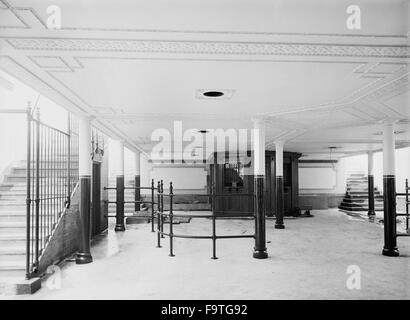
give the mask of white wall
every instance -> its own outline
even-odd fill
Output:
[[[207,178],[207,172],[205,166],[197,167],[193,167],[188,165],[184,166],[180,165],[176,166],[169,165],[165,166],[158,166],[154,165],[151,174],[151,176],[155,181],[163,179],[164,183],[164,189],[168,189],[169,182],[172,182],[175,191],[180,193],[184,192],[193,193],[198,193],[205,192],[207,183],[206,176]]]
[[[367,175],[367,154],[340,159],[334,167],[335,171],[335,176],[329,175],[329,164],[300,164],[299,175],[299,179],[300,193],[344,193],[346,186],[346,179],[349,174],[353,172],[359,172]],[[405,178],[410,179],[410,148],[405,148],[401,149],[396,149],[396,188],[397,192],[404,192]],[[375,186],[381,191],[383,191],[383,161],[382,152],[376,152],[374,155],[374,168]],[[308,167],[318,167],[323,166],[323,174],[319,174],[315,168],[310,173],[306,174],[303,170]],[[333,182],[336,176],[336,183],[333,188],[329,187]]]
[[[7,83],[9,85],[0,85],[0,109],[27,109],[29,101],[33,108],[36,102],[39,108],[41,121],[59,129],[65,131],[67,128],[67,111],[44,96],[39,96],[38,92],[27,86],[15,78],[0,70],[0,76],[2,79],[2,83]],[[0,113],[0,148],[1,152],[0,159],[0,177],[11,164],[16,161],[25,160],[26,156],[27,119],[25,114],[11,114]]]
[[[0,114],[0,148],[1,152],[0,159],[0,178],[7,168],[14,162],[22,160],[25,160],[26,156],[26,134],[27,136],[26,115]]]
[[[340,159],[338,162],[333,164],[329,163],[299,163],[299,192],[302,194],[328,193],[333,194],[340,194],[345,193],[347,164],[345,159]]]

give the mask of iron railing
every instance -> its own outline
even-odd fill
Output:
[[[405,236],[406,237],[410,236],[409,221],[410,223],[410,197],[409,193],[410,189],[408,181],[406,178],[405,183],[405,192],[403,193],[396,193],[396,197],[404,197],[405,205],[405,212],[398,212],[396,213],[396,217],[405,217],[406,223],[406,232],[408,233],[396,233],[396,237],[401,237]]]
[[[114,204],[116,207],[116,215],[107,215],[104,217],[111,218],[116,218],[117,225],[124,225],[124,219],[130,217],[135,217],[135,215],[124,215],[124,203],[145,204],[151,204],[151,232],[155,232],[154,228],[155,210],[155,199],[154,195],[156,188],[155,189],[154,179],[151,180],[151,186],[147,187],[134,185],[129,186],[119,185],[118,184],[114,187],[104,187],[104,190],[116,190],[116,200],[114,201],[105,200],[104,202],[108,204]],[[124,201],[124,190],[128,189],[134,190],[134,195],[135,197],[133,201]],[[151,190],[151,201],[145,200],[141,200],[140,195],[141,190]]]
[[[73,129],[73,121],[69,115],[67,132],[60,130],[42,122],[38,109],[35,117],[29,108],[27,114],[27,137],[26,202],[26,277],[29,278],[38,273],[39,263],[42,254],[64,210],[70,206],[71,195],[78,180],[78,136]]]
[[[213,188],[212,193],[208,194],[201,194],[199,196],[212,197],[212,213],[200,215],[196,214],[175,214],[173,209],[174,197],[172,181],[170,182],[169,189],[169,194],[164,194],[163,181],[158,182],[157,192],[158,196],[157,223],[157,248],[161,248],[161,239],[165,236],[169,236],[169,256],[174,257],[174,244],[173,242],[174,238],[203,239],[207,239],[212,240],[212,255],[211,259],[219,259],[216,255],[216,240],[221,239],[256,238],[256,226],[253,234],[227,235],[217,235],[216,222],[217,218],[222,218],[226,217],[226,213],[233,214],[240,214],[244,212],[222,211],[217,211],[215,208],[215,199],[221,197],[238,197],[236,196],[250,197],[254,198],[256,196],[254,193],[232,194],[217,194]],[[211,219],[212,223],[211,231],[212,235],[194,235],[178,234],[174,233],[173,226],[175,217],[188,218],[204,218]],[[164,197],[169,197],[169,209],[168,213],[164,211]],[[169,225],[169,232],[164,232],[164,222],[167,218]],[[248,212],[255,219],[255,212]],[[229,218],[235,218],[235,216],[230,215]],[[238,218],[243,216],[237,216]]]

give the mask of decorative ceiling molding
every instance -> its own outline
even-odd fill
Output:
[[[161,33],[187,34],[202,35],[232,35],[255,36],[282,36],[287,37],[291,36],[312,37],[353,38],[377,38],[406,39],[410,38],[409,32],[405,34],[371,34],[349,33],[320,33],[298,32],[272,32],[268,31],[220,30],[202,30],[180,29],[131,28],[113,28],[91,27],[76,27],[62,26],[60,30],[79,32],[93,32],[136,33],[150,33],[154,34]],[[46,28],[46,23],[40,16],[33,7],[25,6],[12,6],[5,0],[0,0],[0,9],[11,11],[25,26],[6,26],[0,25],[0,28],[11,29],[31,29],[31,26],[25,22],[23,18],[17,13],[19,11],[23,12],[28,11],[38,20],[40,24]]]
[[[386,58],[394,58],[403,59],[410,58],[410,46],[384,45],[360,45],[297,43],[251,42],[207,41],[183,41],[155,40],[113,39],[90,39],[68,38],[12,38],[5,40],[14,48],[20,50],[74,51],[93,52],[129,52],[152,53],[197,54],[247,55],[272,55],[295,56],[318,56],[341,57],[363,57]]]

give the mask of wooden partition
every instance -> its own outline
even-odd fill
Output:
[[[226,159],[226,163],[215,164],[211,164],[209,182],[209,189],[215,183],[216,192],[231,194],[250,193],[254,192],[254,176],[250,174],[243,174],[243,167],[240,162],[230,163]],[[284,152],[284,201],[285,215],[292,215],[298,211],[299,202],[298,195],[298,160],[301,155],[300,153]],[[265,197],[265,211],[267,216],[272,216],[275,214],[276,192],[275,183],[276,179],[275,164],[275,151],[266,151]],[[249,216],[253,214],[254,206],[254,200],[250,197],[239,197],[229,197],[216,199],[215,207],[217,211],[224,211],[226,216],[233,215],[238,215],[239,211],[244,216]]]

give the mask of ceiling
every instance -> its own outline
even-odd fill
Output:
[[[153,145],[151,134],[157,128],[173,129],[173,120],[181,120],[184,129],[252,128],[252,118],[263,118],[267,125],[267,149],[274,149],[274,142],[279,139],[285,141],[285,150],[302,152],[306,158],[321,159],[328,157],[330,146],[338,147],[332,151],[336,158],[381,148],[381,122],[395,120],[397,147],[410,146],[409,64],[410,60],[409,31],[409,1],[387,0],[354,1],[362,11],[362,29],[350,31],[346,26],[348,0],[312,0],[262,1],[240,0],[110,1],[0,0],[0,68],[16,77],[75,114],[92,116],[94,125],[112,137],[123,139],[128,147],[149,153]],[[61,8],[62,27],[58,30],[47,29],[47,7],[55,4]],[[201,93],[205,90],[222,90],[227,94],[219,99],[205,99]]]

